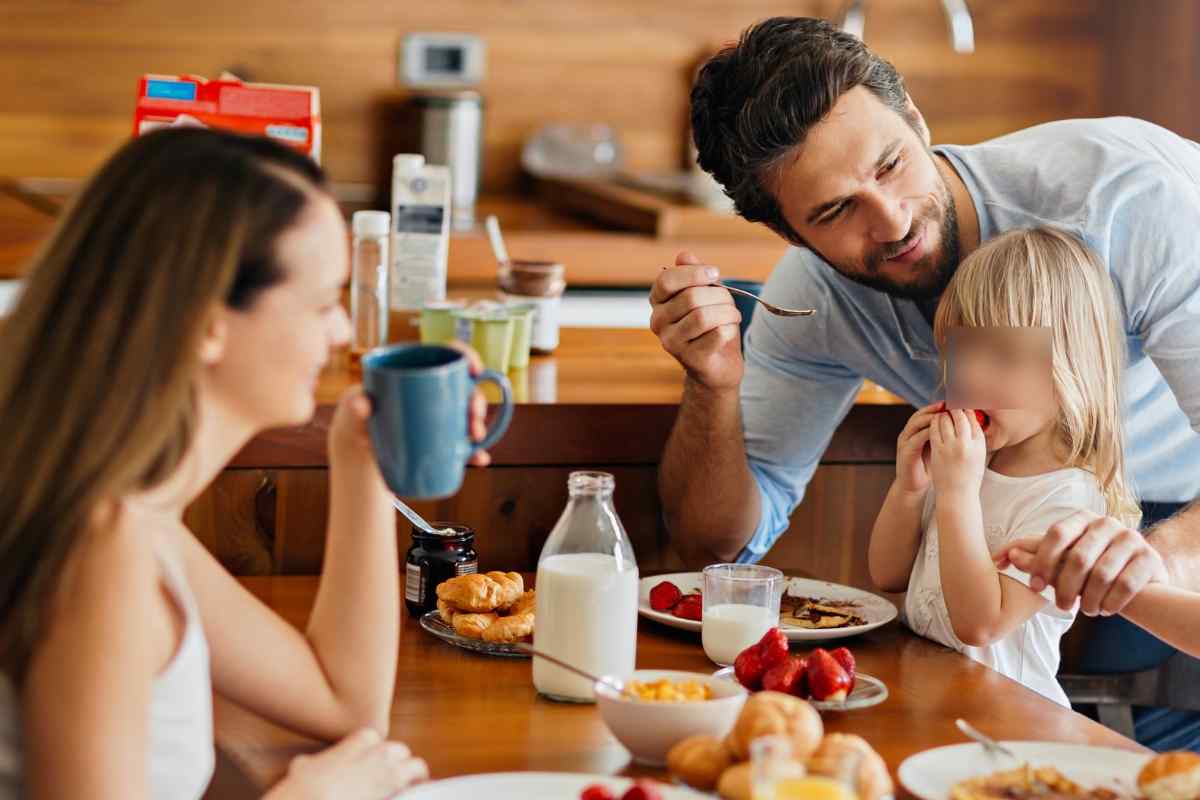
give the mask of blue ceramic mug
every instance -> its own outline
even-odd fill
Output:
[[[751,322],[752,316],[758,303],[751,298],[734,293],[730,293],[737,308],[741,314],[740,337],[744,340],[745,334]],[[741,289],[757,296],[761,294],[763,284],[758,281],[730,279],[722,279],[722,283],[734,288]]]
[[[461,488],[465,464],[476,451],[492,447],[505,433],[513,413],[512,391],[507,377],[488,369],[475,378],[470,377],[466,356],[456,349],[438,345],[401,344],[373,349],[362,358],[363,386],[374,407],[368,427],[378,463],[388,486],[398,496],[420,499],[436,499],[451,496]],[[469,440],[467,425],[469,401],[477,382],[490,380],[499,386],[502,396],[501,411],[482,442],[476,444]]]

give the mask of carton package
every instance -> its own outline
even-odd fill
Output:
[[[134,136],[181,121],[272,138],[320,161],[321,137],[319,90],[314,87],[243,82],[232,75],[211,81],[200,76],[146,74],[139,81],[134,123]]]

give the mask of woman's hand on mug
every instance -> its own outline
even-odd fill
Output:
[[[364,460],[373,463],[374,459],[368,424],[372,411],[371,402],[361,386],[355,385],[345,390],[341,396],[335,410],[329,431],[328,443],[331,461]]]
[[[488,403],[486,397],[477,386],[471,396],[468,406],[468,433],[472,441],[478,442],[483,440],[487,433],[486,420]],[[469,375],[476,378],[484,369],[482,361],[478,353],[468,346],[460,342],[456,341],[446,345],[462,352],[467,359]],[[484,467],[491,463],[491,457],[486,451],[480,450],[471,457],[468,463],[474,466]]]
[[[341,800],[346,797],[361,800],[384,800],[404,789],[428,779],[428,767],[422,759],[414,757],[403,743],[383,740],[375,729],[365,729],[347,737],[335,745],[315,754],[299,756],[292,760],[285,777],[265,795],[264,800]]]

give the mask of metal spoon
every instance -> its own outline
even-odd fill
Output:
[[[538,650],[526,643],[516,642],[516,648],[529,653],[534,657],[541,658],[594,683],[603,683],[619,693],[624,693],[625,685],[621,680],[609,676],[597,677],[577,667]]]
[[[718,281],[714,285],[725,289],[730,292],[742,295],[751,298],[763,306],[769,313],[783,317],[792,317],[807,316],[815,314],[816,309],[789,309],[776,306],[764,300],[751,292],[727,285]]]
[[[439,535],[444,535],[448,533],[454,533],[453,529],[435,529],[410,507],[398,498],[393,496],[392,501],[394,508],[407,518],[410,522],[423,531],[430,534]]]
[[[958,718],[955,724],[962,733],[982,746],[986,752],[993,757],[997,754],[1001,754],[1019,763],[1024,763],[1024,759],[1017,756],[1011,749],[1007,748],[980,731],[963,719]]]
[[[495,258],[502,267],[509,263],[509,258],[501,233],[498,218],[494,215],[489,215],[485,220],[485,228],[487,232]]]

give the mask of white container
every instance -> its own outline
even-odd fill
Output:
[[[445,300],[451,206],[451,176],[447,167],[426,164],[424,156],[417,154],[401,154],[395,156],[393,161],[390,302],[392,310],[420,310],[425,303]]]
[[[530,344],[531,350],[541,353],[553,352],[559,344],[559,309],[562,296],[542,297],[514,295],[501,292],[502,301],[507,305],[532,305],[535,310],[531,329]]]
[[[608,473],[574,472],[568,480],[570,500],[542,550],[536,576],[535,645],[540,650],[596,676],[631,674],[635,668],[638,609],[638,570],[628,538],[612,506],[613,478]],[[595,702],[592,683],[535,656],[532,667],[533,684],[539,693],[551,699],[572,702]]]

